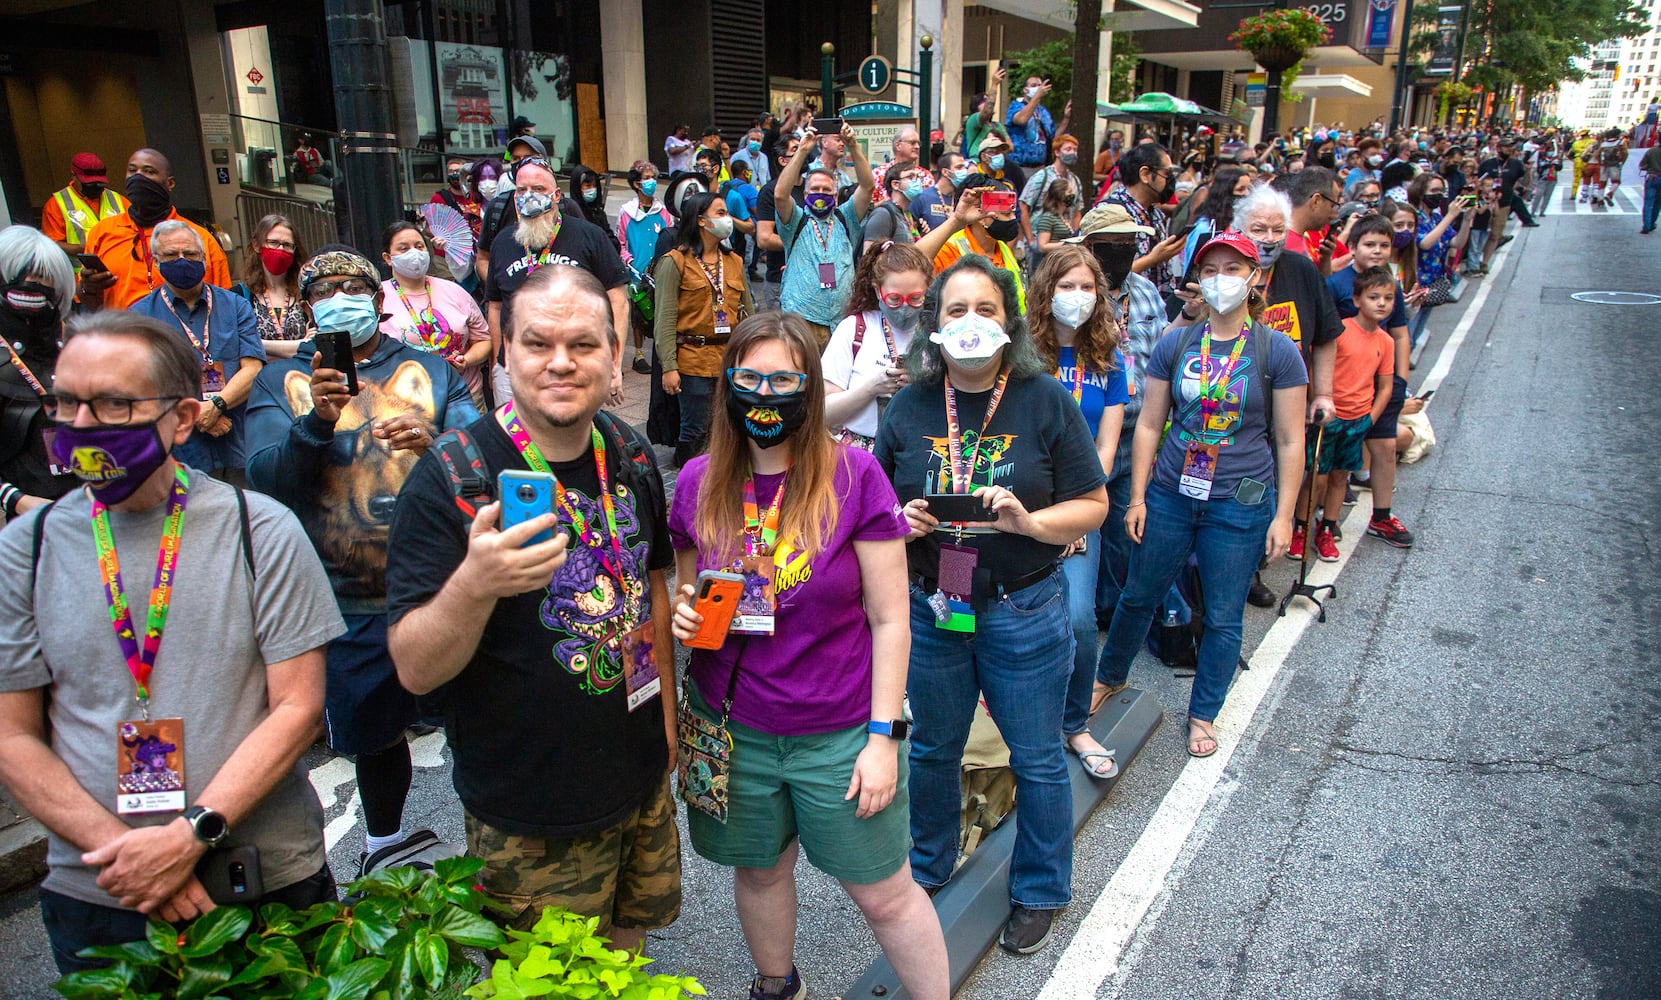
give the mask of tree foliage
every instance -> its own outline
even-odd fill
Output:
[[[1515,84],[1532,93],[1543,92],[1565,81],[1584,79],[1585,72],[1574,60],[1589,58],[1593,47],[1612,38],[1640,35],[1647,30],[1647,14],[1639,0],[1472,0],[1464,50],[1467,69],[1461,82],[1492,91]],[[1435,46],[1436,5],[1415,7],[1409,54],[1424,59]]]
[[[1052,89],[1042,102],[1058,120],[1067,102],[1073,95],[1073,34],[1069,34],[1028,49],[1006,51],[1001,60],[1010,68],[1011,91],[1018,94],[1026,76],[1033,75],[1052,80]],[[1112,36],[1112,73],[1110,81],[1110,101],[1117,104],[1133,98],[1135,73],[1141,58],[1141,49],[1130,32],[1115,32]],[[1075,105],[1075,115],[1084,113],[1085,107],[1083,101]]]

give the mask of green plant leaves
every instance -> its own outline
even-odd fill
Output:
[[[416,963],[422,977],[429,986],[436,987],[443,978],[449,963],[449,953],[445,941],[424,929],[417,932],[410,950],[414,953]]]
[[[489,949],[500,947],[505,941],[505,936],[497,926],[478,914],[458,908],[450,908],[437,913],[429,926],[432,932],[460,945]]]
[[[484,868],[484,861],[480,858],[464,856],[440,859],[434,863],[433,873],[437,879],[447,885],[473,885],[475,876]]]
[[[200,958],[217,952],[232,941],[239,940],[247,931],[254,920],[250,911],[243,907],[225,906],[218,907],[194,920],[186,930],[184,935],[185,943],[179,952],[186,958]]]
[[[391,963],[379,958],[365,958],[350,964],[327,977],[328,986],[325,1000],[364,1000],[370,990],[387,973]]]

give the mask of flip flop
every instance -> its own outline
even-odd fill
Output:
[[[1084,769],[1091,777],[1101,780],[1109,780],[1120,774],[1116,759],[1116,751],[1109,748],[1098,750],[1078,750],[1069,742],[1068,749],[1079,758]],[[1097,760],[1106,760],[1108,764],[1107,771],[1099,770],[1099,764],[1092,764]]]
[[[1098,684],[1094,685],[1089,715],[1094,716],[1106,702],[1128,688],[1128,683],[1110,686]]]
[[[1204,758],[1213,755],[1219,747],[1213,724],[1190,718],[1188,722],[1189,727],[1188,744],[1188,752],[1191,757],[1198,758]],[[1208,741],[1212,744],[1211,749],[1204,752],[1196,752],[1195,744]],[[1194,731],[1196,727],[1200,730],[1197,736]]]

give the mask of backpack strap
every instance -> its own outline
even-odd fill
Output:
[[[1259,369],[1259,377],[1265,388],[1264,406],[1266,426],[1266,436],[1270,449],[1271,461],[1275,459],[1274,382],[1269,362],[1272,345],[1272,331],[1261,323],[1253,323],[1251,334],[1251,345],[1256,363]]]
[[[32,527],[31,559],[30,568],[30,590],[32,595],[34,591],[38,569],[43,547],[45,524],[46,517],[55,506],[57,501],[53,500],[42,508]]]
[[[595,416],[595,423],[609,447],[619,455],[619,474],[631,491],[638,495],[646,491],[656,495],[662,491],[660,474],[651,448],[632,427],[618,420],[609,411],[601,410]]]
[[[866,326],[863,313],[859,313],[854,316],[856,321],[852,343],[852,357],[856,360],[863,343],[866,331]]]
[[[453,499],[459,511],[471,521],[477,515],[478,509],[493,501],[494,495],[489,478],[484,471],[484,459],[477,445],[466,431],[458,428],[444,432],[434,442],[440,461],[445,470]]]
[[[257,579],[257,569],[252,546],[251,533],[251,524],[246,494],[242,488],[234,486],[239,510],[240,526],[240,545],[244,561],[251,578]]]

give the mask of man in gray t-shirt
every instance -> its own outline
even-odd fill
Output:
[[[70,327],[54,389],[58,456],[91,485],[13,522],[0,536],[0,781],[51,833],[40,907],[59,967],[67,972],[90,964],[72,957],[82,947],[143,939],[146,916],[182,923],[215,906],[205,888],[226,848],[255,847],[264,894],[260,900],[303,906],[334,894],[326,863],[320,805],[298,762],[319,733],[324,683],[323,647],[345,629],[321,563],[292,513],[263,495],[239,493],[200,471],[178,466],[167,452],[188,438],[201,407],[199,364],[186,344],[152,319],[107,311]],[[164,626],[140,703],[135,678],[145,672],[145,632],[162,542],[177,539]],[[100,501],[133,631],[125,643],[114,629],[96,532],[94,496]]]

